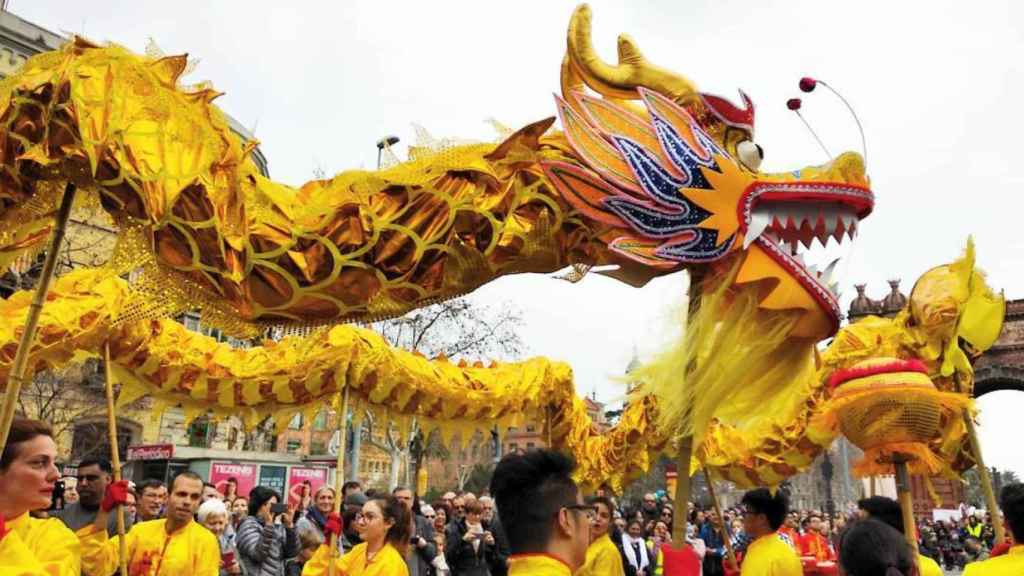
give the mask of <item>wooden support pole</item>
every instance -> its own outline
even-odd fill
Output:
[[[346,441],[349,395],[349,388],[347,384],[343,389],[341,407],[338,426],[339,437],[335,479],[335,498],[334,509],[335,513],[340,513],[343,505],[342,488],[344,481],[344,464],[346,448]],[[339,555],[339,536],[331,534],[329,543],[330,549],[328,568],[328,576],[336,576],[336,559]],[[354,434],[359,434],[359,430],[354,429]],[[352,465],[358,466],[358,461]]]
[[[918,552],[916,523],[913,512],[913,505],[911,489],[906,458],[898,455],[894,460],[895,476],[898,499],[901,509],[904,526],[904,534],[916,557]]]
[[[693,448],[693,440],[690,435],[681,439],[679,443],[676,465],[677,469],[677,478],[676,491],[673,497],[676,513],[672,531],[673,547],[681,548],[686,545],[686,533],[688,518],[687,512],[691,494],[691,487],[690,464]]]
[[[717,529],[725,544],[728,561],[732,570],[738,571],[739,568],[733,546],[725,524],[725,520],[713,485],[713,481],[707,468],[705,466],[704,474],[710,497],[711,497],[714,509],[719,519],[719,525]]]
[[[24,327],[8,379],[0,419],[0,449],[5,446],[13,419],[20,391],[27,379],[28,359],[36,335],[40,314],[55,273],[59,251],[64,237],[76,190],[75,185],[69,182],[65,187],[60,206],[56,217],[43,268],[26,319]]]
[[[122,477],[118,443],[113,387],[113,378],[109,342],[105,347],[105,384],[108,424],[108,431],[114,482],[120,481]],[[116,522],[119,539],[119,556],[120,574],[128,574],[127,553],[125,535],[125,521],[123,505],[117,505],[116,510]]]
[[[1006,538],[1005,528],[989,471],[985,464],[973,419],[968,411],[964,411],[963,416],[967,430],[970,446],[978,471],[988,510],[992,517],[996,543],[1004,543]]]

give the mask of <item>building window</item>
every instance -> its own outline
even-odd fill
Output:
[[[310,449],[310,453],[320,455],[327,453],[326,445],[321,441],[313,440],[315,441],[311,441]]]
[[[531,433],[534,432],[535,432],[535,425],[531,424],[528,424],[526,427],[527,432]]]
[[[292,418],[289,424],[289,428],[293,430],[301,430],[303,425],[303,416],[301,412],[295,414]]]
[[[516,453],[518,450],[518,444],[514,442],[510,443],[508,449],[509,453]]]
[[[189,426],[188,433],[189,447],[209,448],[211,441],[216,429],[216,425],[212,423],[205,417],[196,418]]]
[[[291,454],[298,453],[301,449],[302,445],[301,441],[295,440],[287,440],[287,452]]]
[[[534,443],[530,442],[528,442],[527,445],[527,451],[532,450],[534,449],[535,445]]]
[[[322,431],[326,430],[327,424],[327,411],[322,409],[316,416],[313,423],[313,429],[317,431]]]

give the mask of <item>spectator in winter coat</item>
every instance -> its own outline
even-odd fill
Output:
[[[461,576],[491,576],[490,567],[494,560],[496,542],[492,532],[483,524],[481,503],[475,499],[465,503],[465,517],[449,525],[446,536],[446,560],[453,574]]]
[[[298,539],[293,525],[292,514],[286,510],[275,514],[273,508],[280,500],[280,495],[274,490],[257,485],[250,493],[249,508],[249,516],[243,520],[239,526],[236,543],[242,559],[243,567],[247,576],[282,576],[284,572],[284,561],[298,553]]]

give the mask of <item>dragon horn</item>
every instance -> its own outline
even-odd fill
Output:
[[[624,34],[618,37],[619,64],[615,66],[609,65],[600,59],[593,47],[591,37],[591,10],[587,4],[581,4],[575,10],[570,21],[567,41],[569,58],[572,71],[592,89],[605,96],[622,99],[639,99],[636,87],[644,87],[662,94],[679,104],[686,104],[698,98],[698,93],[694,85],[682,76],[656,66],[647,61],[631,38]],[[574,79],[563,78],[563,85],[572,85]],[[567,72],[566,67],[563,67],[563,77]]]

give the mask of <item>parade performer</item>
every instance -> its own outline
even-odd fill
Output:
[[[12,425],[10,435],[0,458],[0,574],[15,574],[19,576],[78,576],[80,572],[80,547],[78,539],[58,518],[38,519],[29,516],[31,510],[46,510],[50,505],[54,486],[60,475],[55,465],[57,451],[49,425],[35,420],[16,418]]]
[[[821,532],[821,517],[814,513],[810,518],[807,532],[800,539],[800,548],[802,556],[809,556],[814,557],[816,561],[835,561],[835,554],[828,539]]]
[[[803,571],[801,563],[794,550],[780,538],[777,532],[786,517],[788,504],[785,495],[781,492],[772,493],[766,489],[758,489],[746,493],[742,499],[744,531],[754,539],[747,549],[741,568],[740,576],[803,576]]]
[[[509,576],[570,576],[585,563],[590,536],[590,518],[593,508],[584,504],[578,487],[572,478],[575,463],[565,455],[555,451],[542,449],[507,455],[495,467],[489,490],[494,496],[512,554],[509,559]]]
[[[362,542],[339,558],[331,559],[331,547],[325,542],[305,565],[302,572],[302,576],[320,576],[328,573],[329,563],[333,561],[340,575],[347,576],[408,576],[409,572],[404,557],[408,550],[411,534],[411,511],[393,496],[372,498],[363,505],[362,515],[356,522],[356,527]],[[342,529],[340,517],[333,512],[325,527],[325,532],[340,536]]]
[[[618,549],[612,541],[609,533],[614,507],[609,499],[605,497],[595,497],[588,500],[588,504],[594,507],[593,512],[593,521],[591,525],[591,542],[588,548],[584,565],[576,572],[576,576],[620,576],[624,574],[622,556]]]
[[[129,576],[217,576],[221,563],[220,547],[216,536],[205,527],[194,521],[194,515],[199,507],[204,484],[202,478],[192,472],[182,472],[172,482],[166,509],[166,518],[142,522],[134,525],[125,537],[126,541]],[[127,483],[122,481],[113,484],[109,487],[91,532],[79,531],[82,544],[82,573],[86,576],[110,576],[118,570],[119,537],[108,538],[106,527],[108,513],[126,500]]]

